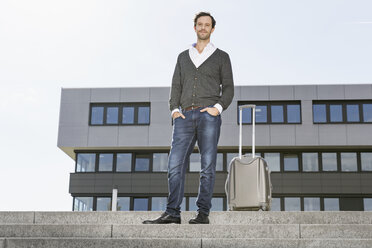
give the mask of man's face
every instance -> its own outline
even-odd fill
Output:
[[[212,28],[212,18],[209,16],[201,16],[203,17],[199,17],[197,20],[196,26],[194,28],[196,33],[199,40],[205,40],[209,39],[214,30],[214,28]]]

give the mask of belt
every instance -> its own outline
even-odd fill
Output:
[[[192,106],[188,107],[182,110],[186,111],[193,110],[199,108],[203,108],[200,106]]]

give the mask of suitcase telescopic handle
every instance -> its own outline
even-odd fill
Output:
[[[252,110],[252,157],[255,158],[255,113],[256,105],[252,104],[247,104],[249,105],[243,105],[239,106],[239,124],[240,122],[239,131],[239,157],[241,160],[242,156],[242,112],[243,108],[251,108]]]

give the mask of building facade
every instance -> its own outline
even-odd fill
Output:
[[[272,211],[315,211],[372,210],[372,84],[365,85],[315,85],[273,86],[236,86],[234,99],[229,108],[222,113],[221,133],[218,147],[216,180],[212,205],[212,211],[221,211],[227,209],[226,197],[224,187],[229,163],[233,157],[237,156],[239,138],[238,105],[250,103],[257,105],[256,122],[256,153],[267,161],[272,172],[273,196]],[[62,88],[58,137],[58,147],[75,161],[75,171],[70,174],[69,191],[73,198],[73,211],[98,211],[111,209],[111,196],[114,187],[118,189],[118,210],[126,211],[135,210],[154,210],[161,211],[165,209],[168,191],[167,184],[167,158],[170,148],[173,127],[168,104],[170,87],[151,87],[147,88]],[[195,204],[199,183],[200,157],[196,146],[191,158],[186,178],[185,193],[182,210],[192,211],[197,209]],[[243,153],[251,153],[251,112],[246,108],[243,113]]]

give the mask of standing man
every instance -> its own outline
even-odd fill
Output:
[[[190,224],[208,224],[215,179],[215,173],[217,153],[217,146],[220,134],[221,118],[220,113],[227,108],[233,100],[234,90],[231,62],[227,53],[215,47],[210,41],[210,37],[214,30],[216,22],[210,14],[205,12],[199,12],[194,19],[194,28],[197,35],[197,42],[188,49],[179,54],[173,77],[169,103],[172,117],[174,122],[172,144],[168,164],[168,185],[169,193],[166,211],[157,219],[144,221],[143,224],[154,224],[181,223],[180,208],[184,194],[185,175],[191,154],[197,140],[201,159],[200,184],[196,204],[198,208],[198,215],[189,221]]]

